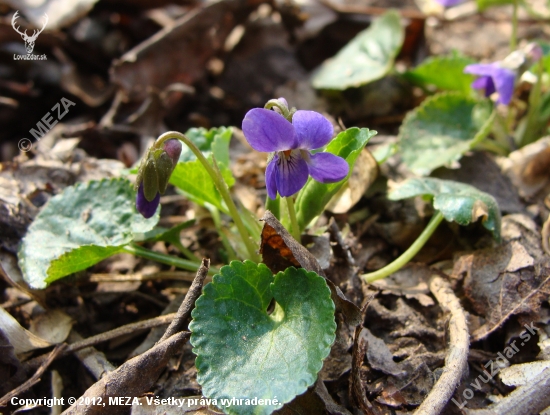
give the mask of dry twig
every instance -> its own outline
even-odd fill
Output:
[[[433,275],[430,281],[430,289],[444,311],[451,312],[449,323],[450,345],[442,375],[432,389],[415,413],[415,415],[438,415],[452,396],[454,391],[457,386],[466,367],[469,347],[469,335],[467,326],[465,313],[458,299],[454,293],[448,282],[438,275]]]
[[[167,324],[169,324],[176,315],[176,313],[169,314],[138,322],[125,325],[117,328],[85,339],[71,344],[60,354],[56,357],[63,357],[73,352],[128,334],[133,333],[138,330],[143,330],[152,328]],[[27,370],[35,368],[39,366],[48,358],[48,354],[44,354],[31,359],[24,364],[25,369]]]
[[[198,270],[195,278],[176,314],[170,325],[166,330],[166,331],[157,344],[165,340],[172,335],[182,329],[194,306],[196,299],[200,296],[205,278],[208,274],[210,263],[210,259],[203,259],[201,265]]]

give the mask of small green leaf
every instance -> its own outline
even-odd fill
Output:
[[[312,81],[314,88],[343,90],[350,87],[357,87],[379,79],[386,75],[392,67],[395,59],[404,41],[404,31],[399,13],[394,10],[390,10],[375,20],[370,27],[360,33],[353,39],[334,57],[324,62],[319,71],[313,76]]]
[[[160,209],[158,209],[156,215],[149,219],[145,219],[135,210],[135,193],[130,182],[125,179],[112,179],[79,184],[67,188],[60,194],[52,197],[30,226],[19,250],[19,264],[26,281],[34,288],[45,288],[47,284],[72,273],[82,270],[120,251],[122,247],[132,241],[135,234],[146,232],[154,227],[158,221]]]
[[[470,150],[483,139],[489,133],[494,117],[491,113],[491,105],[488,100],[478,101],[471,97],[454,92],[437,94],[425,100],[419,107],[408,113],[400,129],[399,136],[401,153],[405,164],[415,173],[419,175],[427,175],[436,168],[452,164],[460,159],[464,153]]]
[[[400,183],[389,195],[389,199],[398,200],[418,196],[433,196],[433,206],[442,213],[447,221],[454,221],[463,226],[476,221],[481,217],[483,226],[491,232],[496,240],[500,240],[501,222],[501,217],[498,204],[492,196],[472,186],[462,183],[432,178],[412,178]]]
[[[202,206],[206,203],[210,203],[218,209],[228,214],[226,207],[210,176],[191,151],[184,145],[179,162],[175,168],[170,178],[170,183],[178,188],[192,201]],[[201,128],[193,128],[184,133],[203,153],[211,163],[214,155],[223,177],[229,187],[233,186],[235,180],[229,167],[229,145],[232,134],[232,128],[221,127],[208,130]]]
[[[204,128],[190,128],[185,134],[199,149],[206,157],[213,153],[219,164],[224,164],[225,166],[229,166],[229,145],[232,134],[232,129],[229,127],[219,127],[208,130]],[[185,146],[183,146],[179,161],[182,162],[196,160],[196,156]]]
[[[335,338],[334,304],[331,299],[329,289],[324,279],[315,273],[291,267],[274,277],[266,265],[245,261],[244,263],[233,261],[230,265],[222,268],[220,274],[214,276],[212,283],[206,285],[192,313],[193,320],[189,327],[192,332],[191,341],[196,355],[197,379],[202,387],[203,395],[213,399],[229,414],[269,414],[302,393],[314,383]],[[245,401],[252,398],[277,400],[279,404],[254,405]],[[242,405],[229,405],[223,402],[232,398],[243,399]],[[276,300],[275,310],[269,315],[267,310],[272,299]]]
[[[179,188],[188,199],[202,206],[206,203],[210,203],[218,209],[227,213],[227,209],[213,181],[199,160],[184,162],[179,162],[176,166],[170,178],[170,183]]]
[[[471,91],[471,84],[475,78],[472,74],[463,74],[464,67],[477,61],[457,53],[447,56],[439,56],[429,57],[417,67],[405,73],[404,77],[411,82],[423,86],[434,85],[438,90],[457,91],[467,94]]]
[[[368,142],[378,132],[364,128],[361,129],[354,127],[339,133],[335,139],[327,146],[326,151],[341,157],[345,159],[350,167],[350,172],[346,178],[339,182],[335,183],[324,184],[316,181],[310,178],[304,187],[299,193],[296,202],[296,208],[297,218],[300,229],[304,229],[315,217],[321,214],[330,200],[338,191],[348,178],[352,171],[355,161],[360,153]]]

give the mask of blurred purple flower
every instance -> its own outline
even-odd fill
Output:
[[[476,89],[485,89],[485,96],[487,97],[496,92],[498,93],[497,103],[508,105],[512,98],[514,90],[515,74],[512,70],[501,66],[498,62],[487,64],[474,64],[466,66],[463,73],[478,75],[480,77],[472,83],[472,87]]]
[[[148,151],[139,170],[138,177],[139,185],[136,198],[136,209],[147,219],[154,215],[160,202],[160,195],[165,193],[169,178],[178,162],[182,149],[182,145],[180,141],[176,139],[171,139],[164,142],[162,149],[156,149],[156,144]],[[147,185],[148,193],[145,190],[145,184]],[[146,194],[150,195],[147,198]]]
[[[445,7],[451,7],[459,4],[465,1],[466,0],[437,0],[435,1]]]
[[[306,183],[309,175],[321,183],[330,183],[337,182],[345,178],[350,170],[346,161],[342,158],[327,152],[319,152],[312,155],[309,150],[319,149],[331,141],[333,134],[333,127],[329,120],[319,113],[312,111],[297,111],[292,115],[292,124],[282,115],[275,111],[261,108],[256,108],[251,110],[246,114],[242,124],[242,130],[249,144],[257,151],[271,153],[265,175],[268,195],[271,199],[275,199],[278,193],[283,197],[291,196],[300,190]]]

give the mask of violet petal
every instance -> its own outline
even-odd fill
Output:
[[[467,74],[471,74],[479,76],[492,76],[494,72],[495,68],[498,68],[498,64],[494,63],[489,63],[491,64],[474,64],[468,65],[464,68],[463,72]]]
[[[276,181],[275,168],[278,162],[279,156],[276,154],[267,166],[265,173],[265,179],[268,196],[270,199],[275,200],[277,196],[277,186]]]
[[[300,190],[304,186],[307,181],[309,173],[307,164],[298,151],[291,154],[288,158],[286,156],[279,154],[277,160],[273,160],[274,167],[273,174],[275,178],[277,190],[282,197],[286,197],[291,196]]]
[[[349,165],[344,159],[331,153],[322,152],[311,155],[309,162],[308,160],[309,173],[312,177],[315,180],[322,183],[330,183],[337,182],[345,178],[349,171]]]
[[[299,110],[293,115],[292,122],[296,132],[297,148],[308,150],[312,150],[320,148],[324,146],[330,142],[333,136],[333,127],[330,121],[321,114],[314,111],[309,111]]]
[[[242,128],[244,135],[251,147],[260,152],[269,152],[289,150],[295,148],[295,137],[294,128],[290,122],[277,112],[261,108],[256,108],[251,110],[246,114],[242,124]]]
[[[497,102],[506,105],[508,105],[512,98],[514,90],[515,75],[513,71],[509,69],[505,68],[498,68],[494,73],[492,77],[496,90],[499,95]]]
[[[463,0],[437,0],[435,1],[445,7],[451,7],[461,3],[465,1]]]
[[[486,97],[487,97],[493,94],[496,90],[494,83],[491,77],[489,76],[482,76],[472,82],[471,86],[475,89],[483,89]]]
[[[137,210],[141,213],[144,218],[148,219],[154,215],[159,205],[160,201],[160,193],[158,193],[152,201],[148,201],[145,197],[143,189],[143,183],[141,183],[138,190],[136,200],[136,206]]]

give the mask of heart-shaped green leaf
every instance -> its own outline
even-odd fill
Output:
[[[192,346],[197,357],[198,381],[202,386],[203,395],[216,400],[219,407],[230,414],[269,414],[301,393],[314,383],[335,338],[334,304],[331,299],[330,291],[324,279],[315,273],[292,267],[274,276],[264,264],[234,261],[228,266],[223,267],[210,284],[206,285],[192,313],[193,320],[190,325]],[[276,302],[275,309],[270,315],[267,310],[273,298]],[[253,398],[271,401],[258,404],[251,403]],[[230,401],[234,398],[243,400],[239,402]]]
[[[386,75],[392,67],[395,58],[403,43],[404,37],[404,31],[399,13],[394,10],[390,10],[373,22],[371,26],[357,35],[334,57],[324,62],[319,71],[313,76],[312,81],[314,88],[343,90],[350,87],[357,87],[379,79]]]
[[[72,273],[82,270],[120,251],[122,247],[132,241],[134,234],[146,232],[154,227],[158,221],[160,209],[151,219],[145,219],[135,210],[135,193],[130,182],[125,179],[112,179],[79,184],[67,188],[61,193],[51,198],[30,226],[19,250],[19,264],[26,281],[34,288],[45,288],[47,284]]]
[[[467,94],[471,91],[471,84],[475,78],[472,74],[463,74],[464,67],[477,61],[470,58],[454,53],[453,55],[447,56],[438,56],[430,57],[413,69],[405,73],[404,77],[410,81],[418,85],[425,86],[434,85],[438,90],[457,91]]]
[[[427,175],[436,168],[451,164],[459,160],[465,152],[469,151],[477,144],[486,137],[491,128],[494,116],[491,112],[491,103],[487,100],[479,102],[474,98],[455,92],[437,94],[425,100],[422,104],[407,115],[400,129],[399,137],[402,156],[405,163],[412,171],[419,175]]]
[[[221,211],[228,213],[227,208],[223,202],[221,196],[217,190],[213,181],[202,164],[186,146],[183,148],[179,163],[176,166],[170,178],[170,182],[179,189],[192,201],[202,206],[207,203],[211,204]],[[200,149],[211,163],[214,155],[224,179],[230,188],[236,182],[229,167],[229,145],[232,134],[231,128],[221,127],[208,130],[201,128],[193,128],[187,131],[185,135]]]
[[[501,217],[498,204],[492,196],[472,186],[462,183],[432,178],[412,178],[404,181],[388,194],[389,199],[398,200],[418,196],[428,196],[433,197],[433,206],[442,213],[447,221],[454,221],[461,225],[467,225],[481,218],[483,226],[492,232],[495,239],[500,241]]]
[[[364,128],[360,129],[354,126],[338,134],[336,138],[328,145],[325,151],[334,154],[343,158],[347,161],[350,168],[348,176],[340,182],[325,184],[318,182],[310,178],[298,195],[296,202],[296,209],[298,224],[302,230],[317,216],[321,214],[330,200],[338,191],[348,178],[352,171],[356,160],[358,156],[368,142],[378,132]]]

